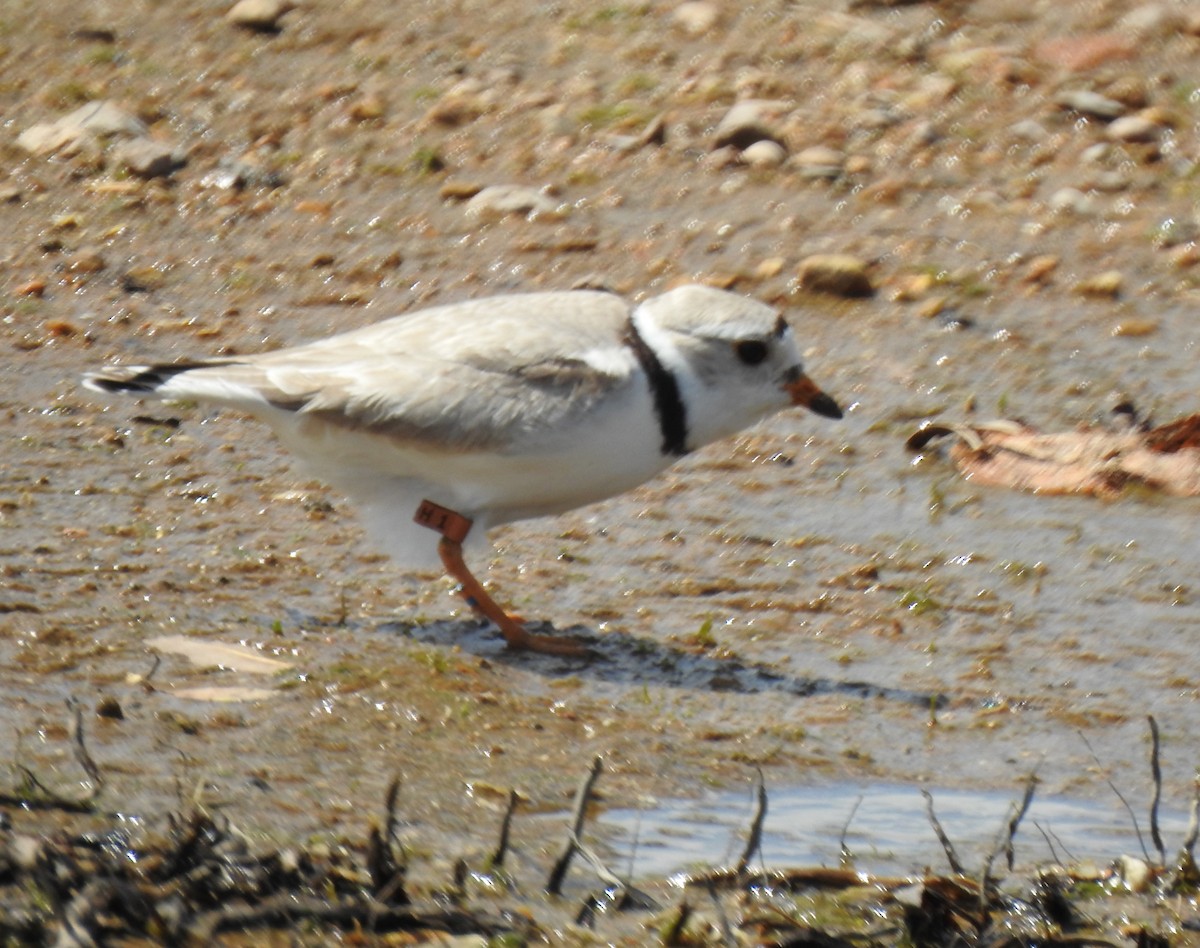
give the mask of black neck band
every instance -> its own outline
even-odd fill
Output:
[[[686,409],[680,397],[679,387],[676,378],[662,363],[656,354],[640,335],[632,319],[626,324],[623,342],[633,351],[647,377],[663,441],[661,448],[663,455],[682,456],[688,453]]]

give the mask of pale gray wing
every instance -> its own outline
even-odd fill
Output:
[[[444,450],[502,449],[535,442],[540,436],[577,423],[605,399],[631,383],[637,360],[619,341],[629,308],[621,298],[602,293],[573,292],[501,297],[433,308],[304,346],[253,357],[245,367],[257,377],[254,385],[261,397],[278,408],[312,415],[322,420]]]

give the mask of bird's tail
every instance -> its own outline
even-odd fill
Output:
[[[159,391],[179,374],[196,369],[226,364],[223,360],[211,360],[149,365],[112,365],[86,374],[83,379],[84,386],[93,390],[106,393],[128,394],[143,397],[169,397],[169,393]]]

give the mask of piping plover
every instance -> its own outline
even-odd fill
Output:
[[[841,418],[840,407],[805,375],[792,331],[776,309],[732,293],[688,284],[635,305],[604,291],[575,291],[503,296],[434,307],[304,345],[253,355],[151,365],[112,365],[86,375],[83,384],[97,391],[158,399],[206,402],[247,412],[270,425],[283,443],[317,475],[346,494],[361,509],[368,532],[402,566],[430,565],[436,552],[472,607],[499,627],[509,647],[578,655],[580,646],[556,637],[533,635],[494,601],[464,563],[462,544],[498,524],[565,511],[628,490],[659,473],[685,454],[794,404],[828,417]]]

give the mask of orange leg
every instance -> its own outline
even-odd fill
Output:
[[[590,654],[589,650],[580,644],[550,636],[535,635],[527,631],[522,624],[495,602],[467,567],[462,554],[462,545],[474,522],[457,512],[425,500],[419,506],[414,518],[415,522],[441,533],[438,551],[447,573],[460,584],[460,594],[474,610],[495,624],[504,636],[508,649],[526,649],[541,653],[572,656],[582,656]]]

